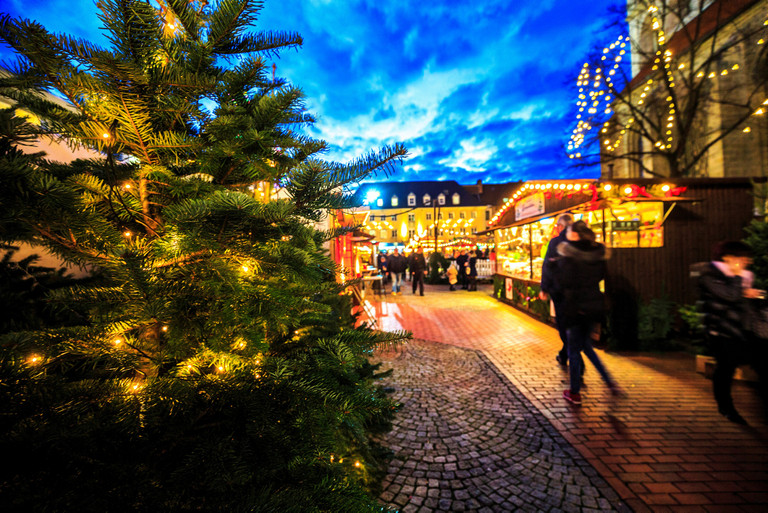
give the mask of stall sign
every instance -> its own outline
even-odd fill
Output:
[[[512,279],[508,277],[505,280],[505,298],[508,299],[512,299],[514,294],[514,283]]]
[[[640,220],[626,220],[624,221],[612,221],[611,226],[612,231],[638,231],[640,228]]]
[[[539,192],[519,201],[515,206],[516,220],[520,220],[544,213],[545,209],[545,202],[543,193]]]

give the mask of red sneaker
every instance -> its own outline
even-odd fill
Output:
[[[565,390],[563,393],[563,398],[564,396],[565,400],[575,405],[579,405],[582,403],[581,396],[579,393],[573,393],[572,394],[570,390]]]

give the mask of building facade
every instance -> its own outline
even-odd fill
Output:
[[[627,0],[627,11],[632,72],[625,89],[615,92],[612,118],[601,127],[600,146],[601,175],[604,179],[670,177],[762,177],[768,175],[768,44],[768,0]],[[614,45],[604,51],[610,56]]]
[[[356,194],[359,200],[370,209],[368,217],[363,229],[374,237],[380,248],[395,246],[412,248],[420,245],[432,251],[436,246],[441,252],[447,247],[469,246],[478,243],[476,234],[485,230],[492,215],[493,207],[483,199],[483,195],[478,193],[478,187],[482,192],[482,184],[465,188],[454,181],[416,181],[410,182],[366,183],[361,185]]]

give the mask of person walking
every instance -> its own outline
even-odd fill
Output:
[[[566,329],[562,321],[563,317],[562,312],[563,293],[560,285],[556,279],[557,275],[556,268],[559,257],[557,250],[558,245],[566,240],[566,229],[574,222],[570,214],[563,214],[558,217],[555,224],[556,236],[551,239],[547,247],[542,266],[541,289],[538,297],[543,300],[550,299],[553,304],[555,325],[562,343],[562,347],[556,356],[556,361],[564,368],[568,363],[568,346]]]
[[[750,331],[756,311],[753,303],[764,295],[765,291],[753,288],[753,274],[747,268],[751,261],[751,248],[740,241],[727,241],[717,245],[713,254],[714,258],[701,273],[698,282],[707,337],[716,360],[716,366],[712,377],[714,396],[720,414],[732,422],[744,425],[748,424],[734,407],[731,390],[734,373],[738,366],[751,364],[759,376],[758,389],[765,406],[768,395],[766,391],[766,367],[765,340],[760,340]]]
[[[455,262],[451,262],[447,270],[446,271],[446,275],[449,281],[449,291],[455,291],[455,286],[458,281],[458,277],[457,279],[459,273]]]
[[[387,280],[387,274],[386,265],[388,256],[388,252],[386,250],[382,250],[377,257],[377,268],[378,274],[382,276],[382,288],[381,292],[384,294],[383,285]]]
[[[412,274],[412,286],[413,294],[415,294],[418,286],[421,297],[424,296],[424,277],[427,273],[427,267],[425,258],[423,254],[423,249],[420,245],[413,254],[411,254],[409,261],[409,267]]]
[[[478,273],[476,265],[477,263],[477,258],[476,253],[472,253],[469,257],[467,264],[467,268],[468,272],[467,274],[468,280],[468,291],[477,291],[477,279]]]
[[[467,251],[462,249],[459,256],[456,260],[457,265],[459,273],[459,281],[461,284],[461,288],[465,291],[468,287],[468,282],[466,268],[468,264],[468,258]]]
[[[567,402],[577,405],[581,404],[582,371],[583,361],[580,356],[582,351],[595,367],[613,395],[619,395],[620,391],[592,347],[592,341],[599,333],[606,312],[605,299],[600,289],[600,282],[605,278],[607,253],[605,246],[596,242],[595,233],[582,221],[577,221],[566,228],[566,241],[561,242],[557,248],[559,256],[557,277],[563,293],[562,314],[567,337],[570,388],[562,393]]]
[[[386,262],[386,270],[389,272],[392,285],[392,295],[402,294],[401,290],[403,277],[407,264],[404,256],[400,253],[398,248],[395,248],[392,255],[389,256]]]

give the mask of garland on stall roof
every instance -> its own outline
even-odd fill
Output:
[[[488,225],[493,225],[512,207],[522,199],[533,193],[541,192],[546,200],[554,199],[559,200],[572,198],[576,194],[590,195],[588,210],[591,211],[600,209],[600,199],[608,199],[669,198],[679,196],[686,192],[687,187],[683,186],[676,187],[669,184],[654,184],[646,186],[635,184],[629,184],[618,186],[605,182],[600,188],[596,183],[590,183],[571,188],[558,184],[554,188],[549,184],[540,187],[527,185],[517,191],[511,200],[505,200],[504,204],[490,221]]]

